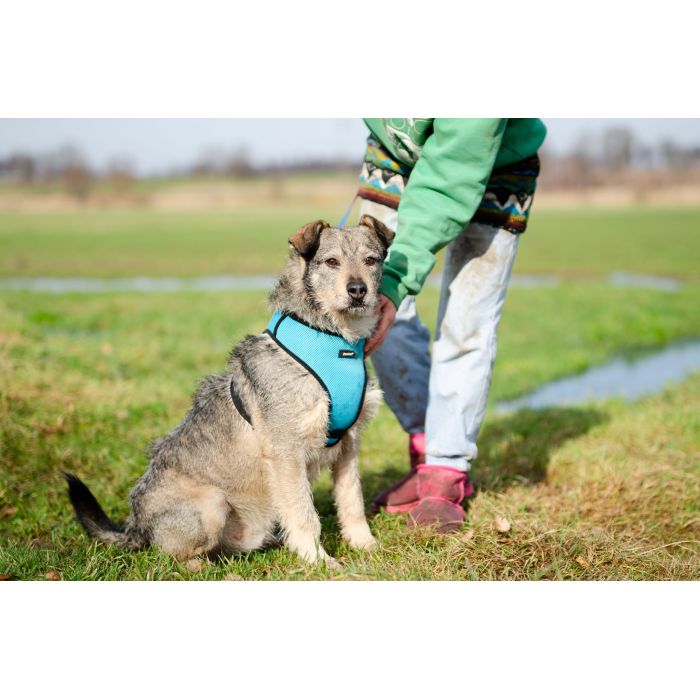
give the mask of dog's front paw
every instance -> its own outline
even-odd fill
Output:
[[[349,543],[352,548],[357,550],[364,551],[368,551],[374,549],[378,547],[378,542],[373,536],[367,539],[359,542],[354,541]]]
[[[333,557],[326,552],[323,547],[319,547],[318,554],[315,563],[319,564],[323,564],[328,570],[338,570],[342,569],[342,565]]]
[[[334,558],[328,554],[322,546],[318,545],[313,548],[301,548],[293,549],[307,564],[316,565],[321,564],[330,570],[335,570],[342,569],[342,565]]]
[[[364,533],[359,536],[348,537],[347,540],[349,546],[356,550],[367,551],[374,549],[378,546],[377,540],[369,533]]]
[[[343,569],[342,564],[338,560],[331,556],[326,553],[322,560],[325,567],[330,571],[338,571]]]

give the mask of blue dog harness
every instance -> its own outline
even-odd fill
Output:
[[[330,403],[329,420],[327,431],[326,446],[335,446],[357,420],[363,404],[367,380],[367,374],[364,359],[364,338],[352,344],[339,335],[319,330],[289,315],[275,311],[265,331],[279,346],[314,376],[328,394]]]

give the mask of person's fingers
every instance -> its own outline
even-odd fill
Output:
[[[379,347],[383,342],[388,331],[394,320],[395,314],[393,303],[388,299],[380,297],[380,302],[378,307],[379,319],[376,327],[366,346],[366,354],[368,355]]]
[[[367,342],[365,346],[365,355],[368,356],[381,344],[380,336],[381,332],[381,327],[378,325],[373,334]]]
[[[366,357],[370,356],[379,345],[380,344],[378,340],[377,332],[375,330],[375,333],[367,342],[365,346],[365,355]]]
[[[382,344],[394,319],[395,313],[393,313],[393,305],[391,301],[387,300],[381,303],[380,308],[380,318],[374,332],[368,341],[365,347],[365,355],[369,355]]]
[[[374,350],[376,345],[376,341],[380,328],[379,323],[381,323],[381,319],[373,333],[367,341],[365,345],[365,353],[364,351],[365,356],[369,356]]]

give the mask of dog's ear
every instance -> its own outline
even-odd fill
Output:
[[[323,220],[317,220],[304,226],[288,239],[289,243],[296,252],[304,258],[308,260],[313,258],[319,245],[320,236],[322,231],[330,227],[329,223]]]
[[[369,215],[364,215],[359,219],[359,224],[370,228],[378,238],[386,251],[391,244],[396,233],[374,217]]]

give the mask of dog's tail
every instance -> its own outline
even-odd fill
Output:
[[[68,494],[76,515],[79,521],[87,533],[104,543],[116,545],[134,550],[144,547],[148,543],[136,527],[129,526],[122,528],[112,521],[105,513],[89,489],[79,478],[72,474],[64,472],[63,475],[66,479],[68,484]]]

